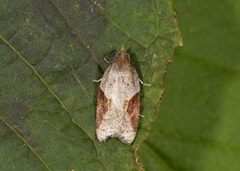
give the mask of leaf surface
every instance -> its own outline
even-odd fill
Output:
[[[171,1],[158,0],[154,1],[145,1],[141,0],[131,1],[117,1],[63,0],[24,0],[20,1],[16,0],[8,1],[0,0],[0,31],[1,35],[0,54],[0,153],[0,170],[18,170],[57,170],[82,171],[93,170],[137,170],[135,148],[144,140],[149,131],[150,125],[153,120],[159,105],[159,101],[163,90],[163,78],[168,62],[171,58],[174,48],[182,42],[176,23]],[[111,51],[119,49],[123,46],[130,51],[132,61],[135,65],[142,80],[147,83],[151,83],[152,87],[141,87],[142,105],[141,111],[146,117],[141,119],[139,132],[136,140],[131,147],[115,139],[109,140],[105,143],[97,142],[95,134],[95,120],[96,96],[99,86],[91,80],[100,78],[107,65],[103,60]]]
[[[177,49],[173,64],[169,67],[169,72],[166,83],[166,95],[160,108],[158,118],[155,122],[150,136],[140,148],[141,160],[144,165],[146,170],[157,171],[225,171],[227,170],[236,171],[240,170],[240,139],[239,134],[240,126],[239,122],[240,118],[240,94],[239,90],[240,84],[240,62],[239,53],[240,45],[239,43],[240,31],[239,19],[240,15],[240,3],[236,0],[229,1],[225,0],[220,2],[215,0],[209,1],[186,0],[188,1],[176,1],[176,7],[181,30],[183,35],[184,47]]]

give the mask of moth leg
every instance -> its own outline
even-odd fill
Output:
[[[107,63],[110,63],[110,61],[105,58],[107,57],[104,57],[104,61]]]
[[[97,80],[94,79],[91,81],[96,82],[101,82],[102,78],[101,78]]]
[[[140,78],[139,81],[142,85],[147,86],[151,86],[151,84],[149,83],[144,83]]]

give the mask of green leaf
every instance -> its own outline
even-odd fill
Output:
[[[240,2],[236,0],[225,0],[220,2],[215,0],[207,1],[188,0],[186,1],[176,1],[176,6],[181,30],[183,34],[184,47],[177,49],[173,65],[169,68],[169,72],[166,83],[166,95],[160,108],[158,118],[154,124],[151,134],[139,150],[140,154],[140,158],[144,165],[146,170],[157,171],[216,171],[225,171],[227,170],[236,171],[240,170],[240,139],[239,135],[240,125],[239,123],[240,119],[240,62],[239,53],[240,45],[239,41],[240,33]]]
[[[113,0],[103,1],[70,0],[66,1],[46,0],[14,0],[10,1],[0,0],[0,40],[0,122],[0,170],[22,171],[31,170],[67,170],[71,171],[104,170],[136,170],[138,166],[136,164],[137,157],[135,153],[136,149],[146,137],[157,112],[161,95],[163,91],[163,78],[168,63],[176,46],[181,44],[181,37],[175,21],[175,14],[172,9],[172,2],[164,0],[146,1],[141,0],[129,1],[117,1]],[[136,140],[132,146],[126,145],[116,139],[109,140],[105,143],[98,142],[95,135],[95,120],[96,96],[99,85],[91,81],[101,77],[106,65],[104,59],[111,51],[120,49],[122,45],[131,52],[131,58],[137,69],[142,80],[146,83],[151,83],[153,87],[142,87],[142,105],[141,112],[146,118],[141,118],[139,131]]]

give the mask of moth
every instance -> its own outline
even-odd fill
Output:
[[[101,81],[97,99],[96,118],[96,132],[98,140],[102,142],[106,141],[109,137],[113,138],[114,137],[119,138],[123,142],[127,144],[131,144],[134,140],[137,132],[139,116],[140,108],[140,80],[137,73],[136,69],[130,64],[130,57],[128,53],[122,48],[120,52],[117,53],[113,61],[107,68],[104,73],[102,78],[98,81]]]

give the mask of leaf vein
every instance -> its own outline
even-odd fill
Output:
[[[15,47],[8,42],[5,38],[0,35],[0,39],[12,50],[16,53],[20,60],[22,60],[36,75],[42,83],[48,90],[53,96],[60,104],[62,107],[67,113],[70,119],[74,125],[75,125],[83,131],[88,138],[92,141],[98,157],[98,159],[102,166],[105,168],[104,164],[102,162],[99,157],[99,155],[95,142],[91,137],[83,128],[79,126],[76,122],[71,116],[70,112],[63,102],[56,94],[48,85],[47,83],[34,67],[27,61]]]
[[[80,42],[86,51],[87,51],[89,55],[93,60],[95,62],[100,66],[101,66],[99,61],[98,60],[90,49],[86,42],[83,41],[82,37],[79,32],[77,34],[74,30],[74,27],[72,25],[65,17],[65,16],[62,11],[61,11],[53,0],[49,0],[56,8],[59,13],[63,18],[65,21],[67,25],[71,30],[74,35],[76,35],[76,36],[80,41]]]
[[[84,86],[81,81],[77,76],[73,67],[71,67],[72,69],[73,74],[72,72],[72,74],[77,83],[78,83],[87,96],[90,102],[93,104],[93,101],[91,99],[89,94],[87,90]]]
[[[13,132],[16,136],[20,138],[21,141],[27,145],[27,146],[40,161],[47,169],[47,170],[51,171],[52,170],[44,160],[35,150],[28,142],[28,141],[24,139],[25,138],[21,136],[19,132],[18,134],[18,131],[13,128],[7,121],[0,116],[0,120]]]
[[[129,33],[125,31],[107,14],[105,9],[98,3],[96,1],[92,1],[92,0],[90,1],[94,4],[93,5],[97,7],[99,11],[103,13],[110,22],[119,30],[132,40],[141,45],[142,47],[147,48],[148,45],[143,44],[143,43],[136,39]]]

